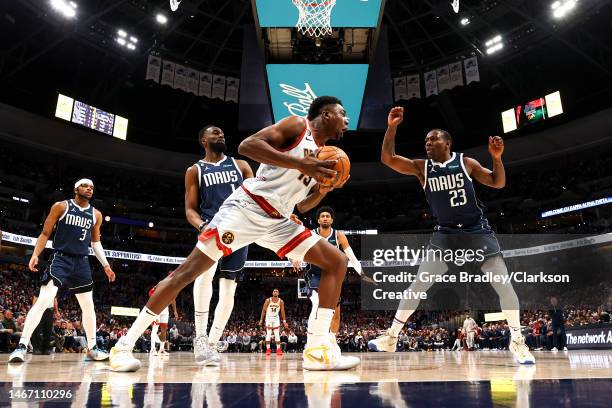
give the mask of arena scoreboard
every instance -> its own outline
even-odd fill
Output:
[[[540,122],[563,113],[560,92],[558,91],[516,106],[515,108],[509,109],[501,113],[504,134],[534,123]]]
[[[57,103],[55,116],[62,119],[97,131],[120,139],[125,140],[127,135],[128,120],[118,115],[116,115],[61,94],[59,94]]]

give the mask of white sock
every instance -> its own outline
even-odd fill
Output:
[[[82,323],[87,339],[88,349],[93,349],[96,345],[96,319],[92,291],[81,293],[75,295],[82,311]]]
[[[330,309],[318,307],[315,317],[312,323],[308,328],[309,336],[320,340],[328,336],[334,312],[334,309]]]
[[[402,329],[410,316],[414,313],[414,310],[397,310],[396,314],[394,318],[390,329],[389,330],[389,334],[394,337],[398,337],[399,334]]]
[[[142,333],[157,319],[157,315],[152,311],[145,306],[141,311],[139,315],[130,328],[125,336],[121,337],[117,343],[120,348],[132,350],[136,342]]]
[[[152,326],[151,331],[151,349],[155,351],[157,347],[157,343],[160,343],[160,341],[158,333],[158,327],[159,327],[155,322]]]
[[[209,335],[209,344],[216,345],[221,337],[224,329],[231,315],[234,305],[235,289],[236,291],[237,283],[231,279],[219,278],[219,298],[218,303],[215,309],[214,318]]]
[[[319,303],[318,291],[314,290],[313,290],[311,294],[310,299],[312,303],[312,306],[310,314],[308,320],[307,328],[311,328],[314,323],[315,318]]]
[[[196,336],[206,335],[208,323],[210,302],[212,297],[213,291],[212,282],[217,266],[216,262],[212,267],[197,277],[194,282],[193,293],[194,300],[195,320]]]
[[[30,338],[33,332],[39,324],[44,312],[49,306],[49,304],[53,305],[53,301],[58,289],[54,284],[52,280],[45,285],[41,287],[38,298],[27,314],[19,344],[20,343],[26,346],[30,343]]]

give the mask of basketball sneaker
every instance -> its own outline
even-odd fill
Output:
[[[520,364],[535,364],[535,360],[529,349],[525,343],[525,338],[521,335],[511,340],[509,348],[517,362]]]
[[[332,344],[332,347],[334,347],[337,353],[341,354],[341,350],[338,344],[337,339],[335,334],[330,332],[330,340]]]
[[[281,348],[279,346],[276,350],[276,355],[278,356],[282,356],[284,354]]]
[[[271,348],[267,348],[265,354],[267,355],[265,356],[270,356],[271,354]]]
[[[9,356],[8,361],[9,363],[18,362],[25,362],[27,350],[27,346],[23,345],[25,344],[20,343],[17,347]]]
[[[122,372],[130,372],[137,371],[142,366],[139,360],[133,357],[131,349],[123,349],[118,346],[116,346],[111,349],[109,357],[110,367],[111,371]]]
[[[369,350],[377,352],[395,352],[397,347],[398,336],[392,336],[388,329],[386,334],[380,336],[375,339],[368,342],[368,346]]]
[[[109,355],[106,351],[99,349],[96,344],[92,349],[88,350],[86,354],[85,361],[103,361],[109,359]]]
[[[221,359],[217,350],[211,347],[208,343],[208,338],[205,334],[194,338],[194,351],[196,363],[201,365],[208,366],[219,366]]]
[[[309,340],[303,353],[303,368],[307,370],[316,371],[328,370],[332,371],[339,370],[348,370],[354,368],[360,364],[360,359],[352,356],[342,356],[340,352],[332,345],[329,337],[324,337],[322,341],[318,342],[311,339]]]

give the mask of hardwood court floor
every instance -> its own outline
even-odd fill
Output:
[[[397,353],[354,353],[363,361],[357,369],[343,372],[309,372],[301,369],[301,353],[288,353],[281,357],[274,355],[267,357],[261,354],[222,354],[222,364],[221,368],[200,367],[194,363],[193,354],[188,352],[173,353],[166,357],[150,357],[146,354],[135,354],[143,363],[142,369],[134,373],[121,373],[122,377],[134,382],[179,383],[267,383],[271,382],[292,383],[317,382],[320,377],[327,380],[336,378],[340,382],[371,382],[388,381],[411,382],[450,381],[472,381],[498,379],[522,379],[527,380],[552,379],[612,378],[612,351],[583,350],[564,352],[535,352],[536,366],[519,366],[508,351],[487,351],[471,352],[457,351]],[[79,382],[86,379],[96,382],[106,382],[111,374],[106,362],[85,362],[80,354],[56,354],[49,356],[37,356],[29,355],[26,364],[8,364],[3,362],[5,369],[0,371],[0,382],[20,381],[25,382]]]
[[[195,366],[192,353],[174,353],[167,357],[150,357],[145,354],[136,355],[144,362],[141,370],[135,373],[116,373],[109,371],[106,362],[83,362],[82,355],[64,354],[49,356],[29,356],[26,364],[5,364],[0,371],[0,407],[8,406],[17,408],[34,406],[73,407],[231,407],[291,408],[300,407],[317,408],[356,407],[529,407],[570,406],[609,407],[612,384],[612,351],[584,351],[536,353],[537,364],[533,366],[520,366],[513,361],[509,352],[489,352],[385,353],[356,353],[363,360],[359,369],[342,372],[309,372],[301,370],[301,354],[286,354],[281,357],[258,354],[225,354],[220,369]],[[60,391],[71,394],[62,400],[19,394],[23,390]]]

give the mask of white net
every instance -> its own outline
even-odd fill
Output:
[[[333,7],[335,6],[336,0],[292,0],[294,5],[299,9],[299,17],[296,26],[299,32],[305,35],[317,38],[331,35],[332,31],[331,26],[331,12]]]

